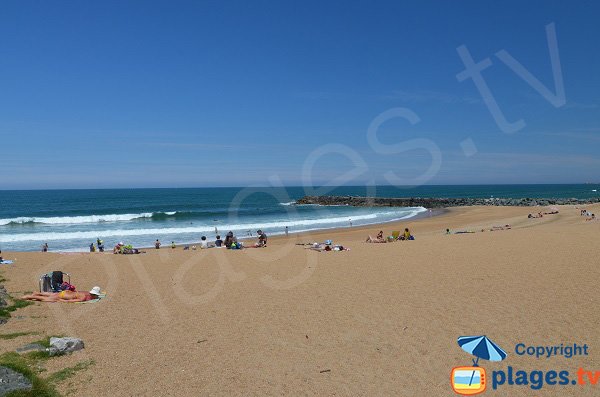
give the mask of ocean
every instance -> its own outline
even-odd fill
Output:
[[[599,195],[600,185],[583,184],[579,185],[505,185],[423,186],[408,188],[388,186],[360,186],[308,188],[297,187],[277,188],[186,188],[142,189],[61,190],[0,191],[0,250],[36,251],[47,242],[51,251],[84,251],[100,237],[108,250],[120,241],[138,247],[151,247],[156,239],[160,239],[163,245],[197,243],[202,235],[213,241],[217,232],[222,235],[232,230],[239,238],[252,238],[259,227],[269,235],[284,234],[286,226],[291,233],[332,228],[350,227],[410,219],[427,210],[423,208],[356,208],[344,206],[327,207],[310,205],[302,206],[294,205],[294,200],[316,192],[321,194],[390,197],[461,197],[540,198],[590,198]]]

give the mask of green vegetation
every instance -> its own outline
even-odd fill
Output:
[[[40,333],[34,332],[15,332],[17,333],[4,334],[0,334],[0,340],[7,340],[14,339],[21,336],[32,335],[37,335]]]
[[[32,382],[32,389],[28,390],[21,390],[12,392],[6,395],[6,397],[58,397],[60,396],[51,383],[41,378],[31,369],[32,363],[22,356],[14,352],[9,352],[0,356],[0,364],[22,374]]]
[[[96,363],[92,360],[87,360],[79,363],[72,367],[69,367],[54,373],[47,378],[47,381],[51,383],[56,383],[61,382],[71,377],[79,371],[84,370]]]
[[[45,378],[39,375],[46,370],[40,367],[42,361],[50,358],[47,352],[36,351],[38,352],[31,352],[21,355],[15,352],[6,353],[0,356],[0,365],[11,369],[22,374],[32,382],[32,389],[11,392],[5,397],[61,397],[54,386],[72,377],[78,372],[86,369],[95,364],[93,360],[82,361],[74,366],[63,369],[52,374]],[[44,340],[35,343],[41,343],[49,340],[49,338],[45,338]]]
[[[12,304],[6,307],[2,308],[0,308],[0,318],[7,318],[12,317],[10,313],[15,311],[16,310],[33,304],[34,303],[30,301],[20,300],[13,300]]]

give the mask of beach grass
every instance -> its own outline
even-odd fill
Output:
[[[55,388],[56,385],[72,377],[78,372],[85,370],[96,363],[94,360],[86,360],[78,363],[74,366],[65,368],[53,373],[46,377],[41,377],[40,374],[46,370],[40,364],[46,360],[52,358],[47,351],[34,351],[22,355],[15,352],[8,352],[0,355],[0,365],[11,369],[22,374],[32,383],[32,389],[15,391],[7,394],[6,397],[60,397],[60,393]],[[34,342],[47,347],[48,347],[50,337]]]
[[[13,298],[12,303],[12,304],[6,307],[2,308],[0,308],[0,318],[10,318],[11,314],[10,313],[33,304],[33,302],[29,301],[14,299]]]
[[[4,334],[0,334],[0,340],[8,340],[17,338],[22,336],[33,335],[37,335],[40,333],[34,332],[15,332],[17,333]]]
[[[38,374],[32,368],[36,364],[29,359],[14,352],[8,352],[0,356],[0,365],[11,369],[22,374],[32,383],[32,388],[29,390],[18,390],[7,394],[6,397],[60,397],[60,395],[49,381],[38,376]]]
[[[78,372],[86,369],[95,364],[95,361],[90,359],[90,360],[83,361],[79,363],[72,367],[68,367],[54,373],[50,375],[47,379],[48,382],[55,384],[63,381],[70,378]]]

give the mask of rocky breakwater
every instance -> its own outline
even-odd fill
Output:
[[[560,205],[582,205],[596,203],[600,202],[600,197],[589,199],[563,198],[559,199],[527,198],[421,198],[417,197],[413,198],[382,198],[347,196],[306,196],[296,201],[296,205],[323,205],[327,206],[340,205],[345,205],[359,207],[413,207],[436,208],[442,208],[462,206],[537,206]]]

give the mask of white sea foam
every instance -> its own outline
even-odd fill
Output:
[[[291,202],[279,203],[279,204],[283,206],[288,206],[292,205],[296,203],[296,201],[289,201]]]
[[[312,219],[295,219],[256,223],[236,223],[219,225],[219,230],[230,230],[240,232],[261,228],[265,230],[283,230],[286,226],[295,231],[325,229],[349,225],[350,218],[354,225],[376,223],[404,219],[414,216],[427,209],[420,207],[415,207],[395,211],[375,212],[369,214]],[[31,241],[38,242],[89,239],[93,240],[99,237],[105,238],[123,238],[124,240],[128,237],[166,235],[172,236],[186,234],[200,234],[214,231],[214,224],[189,227],[154,228],[93,230],[84,231],[23,233],[7,234],[0,235],[0,242],[5,243],[26,242]]]
[[[64,224],[82,224],[106,222],[119,222],[135,220],[136,219],[149,218],[156,214],[161,214],[159,213],[120,214],[94,215],[63,217],[20,217],[16,218],[0,219],[0,226],[12,224],[20,224],[33,223],[57,225]],[[176,214],[176,212],[165,212],[164,214],[171,216]]]

